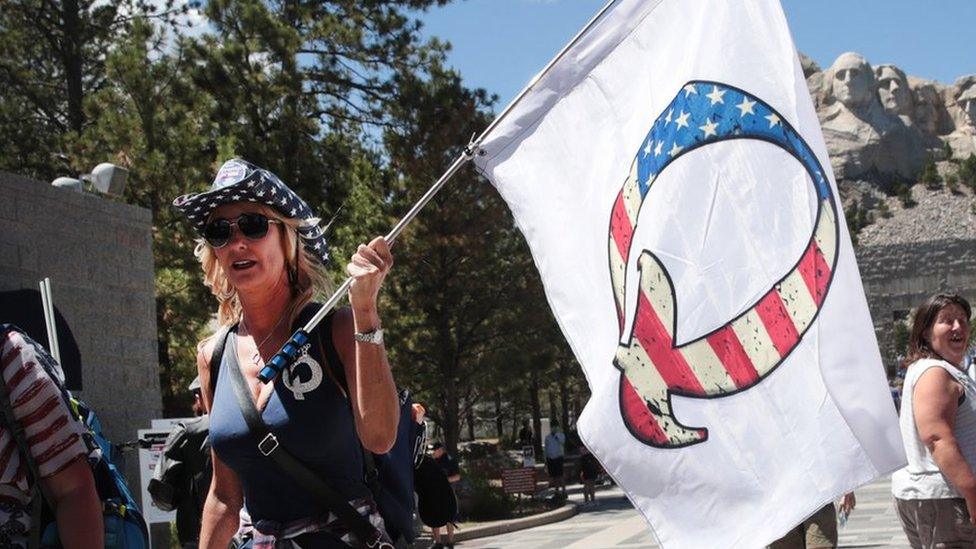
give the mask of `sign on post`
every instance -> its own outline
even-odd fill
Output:
[[[156,466],[159,462],[163,447],[171,429],[142,429],[137,431],[138,439],[150,441],[150,448],[139,448],[140,486],[142,497],[143,515],[148,523],[167,523],[176,519],[175,511],[166,512],[155,506],[148,491],[148,486]]]
[[[502,469],[502,485],[504,494],[519,494],[523,493],[530,494],[534,494],[536,490],[536,476],[534,468],[522,468]]]

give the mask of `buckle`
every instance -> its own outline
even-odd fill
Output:
[[[279,445],[278,441],[275,435],[269,432],[257,445],[258,450],[266,457],[276,450]]]
[[[372,540],[365,543],[366,547],[370,549],[396,549],[393,545],[383,540],[382,534],[377,531],[377,532]]]

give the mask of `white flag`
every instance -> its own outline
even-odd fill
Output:
[[[841,494],[905,464],[896,418],[821,131],[781,7],[775,0],[619,0],[598,18],[485,138],[477,164],[503,195],[529,244],[555,316],[585,372],[593,395],[579,421],[580,434],[648,522],[664,547],[757,547],[773,541]]]

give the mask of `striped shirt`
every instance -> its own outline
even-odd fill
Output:
[[[53,361],[40,346],[16,330],[10,330],[0,342],[0,371],[11,401],[14,415],[25,430],[28,445],[42,478],[48,478],[63,470],[76,459],[89,453],[83,437],[84,428],[70,412],[62,396],[61,387],[62,380],[51,378],[40,361]],[[29,529],[32,486],[28,481],[28,465],[22,458],[16,440],[0,416],[0,547],[26,546],[26,533]]]

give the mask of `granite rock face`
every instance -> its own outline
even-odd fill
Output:
[[[976,153],[976,75],[962,77],[951,86],[906,75],[901,69],[889,63],[873,66],[860,54],[849,52],[839,56],[829,68],[822,70],[805,56],[801,56],[804,73],[818,112],[835,175],[838,180],[870,180],[889,185],[893,182],[914,180],[926,159],[940,160],[946,158],[945,143],[951,147],[953,157],[964,158]]]

